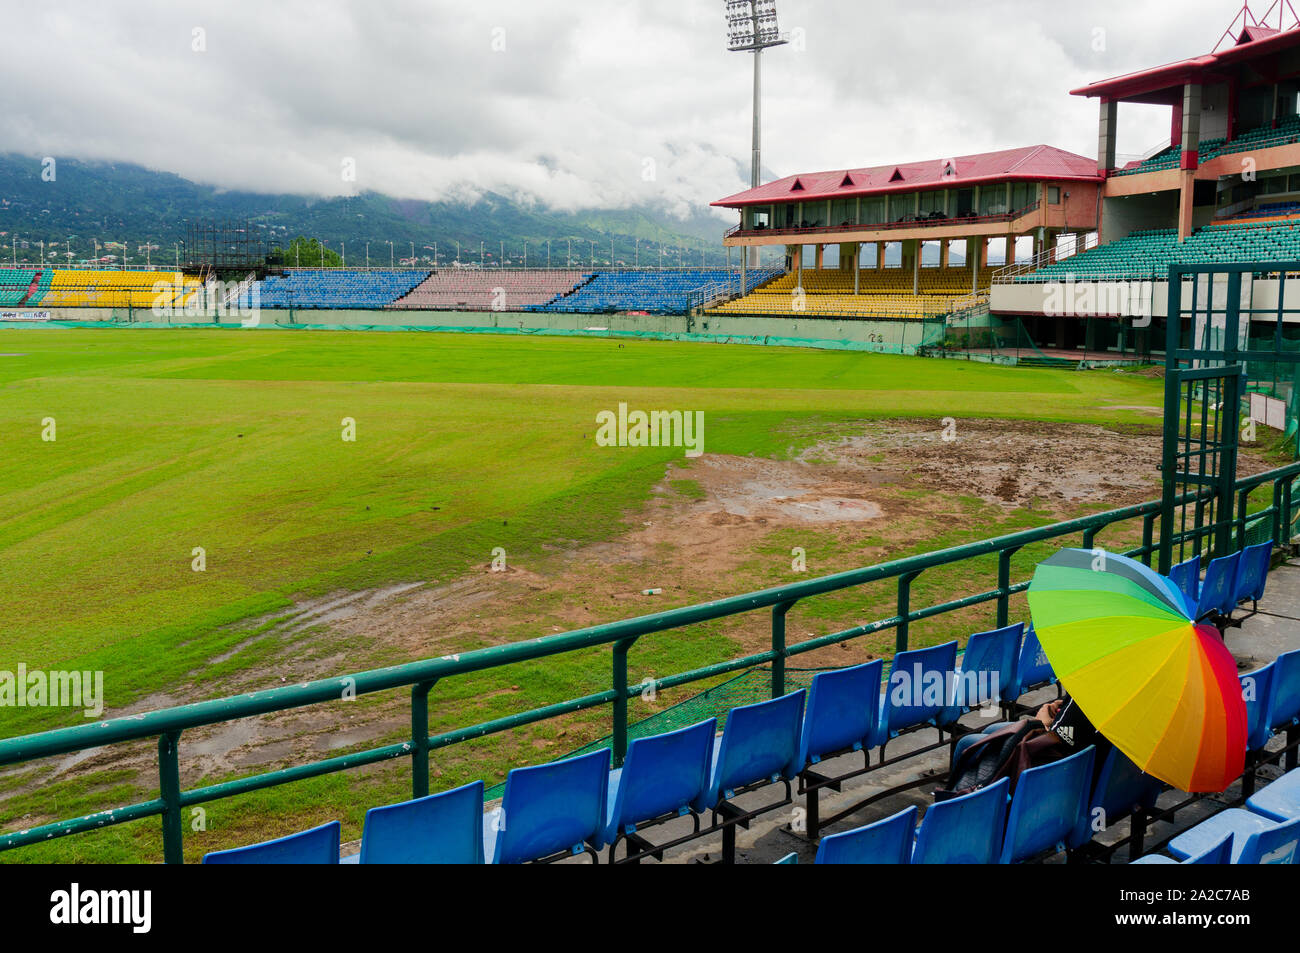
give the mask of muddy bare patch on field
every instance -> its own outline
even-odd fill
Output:
[[[912,485],[938,493],[970,496],[1007,507],[1029,506],[1054,511],[1073,504],[1102,502],[1119,506],[1152,498],[1159,493],[1160,434],[1127,434],[1095,426],[992,420],[956,420],[947,428],[941,422],[872,424],[862,436],[848,438],[830,451],[845,467],[897,475],[895,485]]]

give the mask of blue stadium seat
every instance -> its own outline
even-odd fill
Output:
[[[1300,746],[1300,648],[1278,656],[1272,663],[1273,669],[1270,690],[1270,703],[1267,723],[1272,733],[1285,732],[1286,740],[1285,768],[1289,771],[1296,768]]]
[[[1234,602],[1238,605],[1248,601],[1256,605],[1263,595],[1267,581],[1273,546],[1271,540],[1249,546],[1241,551],[1234,588]]]
[[[1300,817],[1300,769],[1293,769],[1251,796],[1247,801],[1247,808],[1251,811],[1275,822],[1283,822]]]
[[[819,843],[815,864],[907,864],[911,862],[912,847],[918,809],[913,805],[888,818],[844,833],[824,837]]]
[[[877,706],[873,701],[880,696],[883,660],[875,660],[864,664],[817,674],[813,679],[809,690],[800,748],[800,766],[816,764],[826,757],[870,747],[876,726]]]
[[[915,864],[993,864],[998,862],[1005,830],[1010,782],[1008,778],[1003,778],[993,784],[969,794],[939,802],[928,808],[917,834],[911,862]]]
[[[1268,721],[1270,728],[1276,731],[1300,723],[1300,648],[1278,655],[1271,664],[1273,671],[1271,682],[1271,700]]]
[[[696,806],[701,811],[714,808],[720,801],[734,796],[739,790],[758,783],[792,779],[799,772],[798,758],[805,692],[800,690],[778,698],[732,709],[722,734],[715,742],[710,783]]]
[[[1241,553],[1232,554],[1211,560],[1201,583],[1194,618],[1200,620],[1214,614],[1229,616],[1236,607],[1235,589]]]
[[[1272,709],[1273,677],[1275,670],[1275,661],[1247,673],[1239,675],[1246,712],[1247,751],[1245,769],[1242,778],[1242,792],[1247,798],[1254,793],[1256,782],[1256,769],[1270,758],[1264,749],[1273,735],[1269,725],[1269,715]]]
[[[1181,861],[1159,854],[1146,854],[1131,863],[1137,864],[1206,864],[1221,865],[1230,863],[1234,838],[1234,834],[1228,834],[1219,841],[1206,849],[1202,853]]]
[[[662,849],[655,851],[650,843],[635,835],[639,825],[689,814],[706,790],[710,780],[710,768],[716,730],[716,718],[711,718],[687,728],[635,740],[630,745],[622,767],[611,771],[609,782],[610,797],[603,839],[610,849],[609,859],[613,863],[619,840],[627,838],[629,855],[648,853],[662,860]],[[695,831],[699,830],[698,815],[695,815]]]
[[[1239,675],[1246,707],[1247,723],[1247,749],[1252,752],[1262,750],[1272,735],[1268,723],[1268,716],[1271,710],[1273,676],[1275,669],[1275,661],[1247,673]]]
[[[1238,808],[1230,808],[1215,814],[1171,840],[1168,845],[1169,853],[1180,859],[1187,859],[1204,853],[1228,834],[1233,835],[1232,864],[1294,864],[1300,842],[1300,817],[1280,824],[1258,814]]]
[[[602,750],[548,764],[513,769],[508,775],[501,805],[483,818],[485,853],[490,864],[510,864],[549,859],[565,854],[576,855],[586,850],[596,863],[606,821],[606,797],[610,765],[610,751]]]
[[[895,655],[884,693],[880,701],[880,712],[872,745],[883,749],[889,740],[906,730],[926,725],[943,726],[942,716],[948,711],[951,679],[955,669],[957,641],[952,641],[937,646],[900,652]]]
[[[1095,748],[1091,746],[1060,761],[1027,770],[1020,774],[1012,800],[1000,863],[1018,863],[1048,851],[1070,846],[1069,842],[1077,836],[1079,821],[1085,810],[1093,778]]]
[[[373,309],[386,307],[407,294],[431,274],[428,270],[381,270],[365,271],[339,268],[335,269],[294,269],[283,275],[269,276],[255,285],[259,307],[276,309],[287,308],[316,309],[343,308]]]
[[[1100,820],[1108,827],[1120,817],[1129,817],[1132,829],[1131,853],[1141,853],[1145,826],[1145,813],[1153,809],[1164,786],[1161,781],[1143,772],[1117,748],[1112,748],[1103,761],[1093,786],[1087,810],[1080,818],[1072,846],[1079,846],[1091,840],[1094,832],[1094,820]]]
[[[1199,599],[1200,577],[1200,556],[1193,556],[1173,566],[1168,577],[1176,586],[1186,599],[1189,614],[1195,610]]]
[[[861,665],[819,673],[814,677],[809,690],[801,737],[799,758],[801,790],[806,796],[806,834],[815,839],[820,827],[819,799],[821,787],[829,787],[838,791],[843,780],[865,772],[869,767],[871,742],[874,737],[884,660],[875,660]],[[864,761],[862,769],[832,778],[811,769],[824,759],[856,751],[863,751]]]
[[[798,865],[798,854],[795,852],[791,852],[773,863],[777,865]]]
[[[480,864],[484,863],[483,824],[484,785],[481,780],[451,790],[401,803],[373,808],[367,811],[358,861],[362,864]]]
[[[1030,690],[1039,686],[1056,682],[1055,675],[1033,627],[1030,625],[1026,631],[1017,664],[1014,694],[1008,701],[1014,701]]]
[[[802,720],[806,692],[802,689],[778,698],[732,709],[728,716],[722,736],[715,741],[710,781],[707,789],[694,806],[700,812],[712,810],[715,828],[722,818],[724,863],[734,862],[736,824],[747,824],[752,815],[789,803],[791,799],[791,780],[798,776]],[[785,798],[756,812],[746,811],[730,803],[730,799],[745,791],[774,782],[782,782],[785,788]]]
[[[680,314],[688,312],[693,303],[692,295],[709,289],[720,291],[727,288],[740,289],[740,269],[710,268],[705,267],[663,270],[603,271],[595,273],[590,280],[542,305],[527,305],[524,310],[588,313],[631,311],[655,314]],[[767,269],[747,270],[745,292],[781,274],[779,270]]]
[[[202,864],[339,864],[339,857],[341,824],[334,821],[306,831],[250,846],[209,853],[202,860]]]
[[[942,725],[954,722],[966,712],[988,704],[1005,702],[1006,693],[1015,680],[1018,658],[1024,633],[1024,623],[1017,623],[1003,628],[972,634],[968,640],[956,671],[951,705],[939,720]]]

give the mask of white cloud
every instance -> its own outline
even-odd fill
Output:
[[[748,185],[750,57],[724,51],[723,0],[624,0],[477,0],[471,3],[414,0],[132,1],[129,5],[77,0],[45,0],[6,11],[7,54],[0,59],[0,151],[131,161],[227,188],[324,194],[369,190],[422,200],[497,191],[568,209],[654,203],[684,213]],[[945,156],[1045,142],[1090,156],[1095,150],[1097,104],[1067,94],[1086,82],[1209,51],[1231,12],[1220,0],[1187,0],[1172,19],[1167,5],[1101,0],[1084,6],[1024,1],[864,3],[859,0],[780,0],[784,28],[800,30],[807,48],[782,47],[765,54],[764,166],[776,174]],[[1121,110],[1121,152],[1142,152],[1167,132],[1167,110]],[[356,182],[340,175],[344,157],[356,159]],[[195,28],[205,31],[206,52],[192,50]]]

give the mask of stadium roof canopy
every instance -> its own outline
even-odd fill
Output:
[[[1071,91],[1074,95],[1145,104],[1172,105],[1181,101],[1185,84],[1210,84],[1228,81],[1246,70],[1253,72],[1258,82],[1272,83],[1300,72],[1295,59],[1280,56],[1300,46],[1300,26],[1283,31],[1260,25],[1247,25],[1241,31],[1235,44],[1216,52],[1096,82]]]
[[[1094,158],[1085,158],[1045,144],[1016,149],[951,158],[856,169],[843,169],[788,176],[713,202],[713,206],[736,208],[780,202],[825,200],[885,193],[964,187],[998,181],[1101,181]]]

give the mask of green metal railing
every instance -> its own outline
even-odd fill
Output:
[[[154,816],[162,817],[165,862],[182,863],[184,808],[296,781],[403,757],[411,758],[413,798],[429,794],[429,755],[432,750],[586,709],[611,705],[614,761],[620,765],[627,748],[628,700],[644,691],[646,684],[628,685],[628,653],[640,637],[748,612],[770,610],[771,649],[654,680],[655,690],[664,690],[760,665],[771,666],[771,696],[785,695],[785,665],[788,658],[893,628],[897,652],[908,649],[911,623],[977,605],[996,601],[997,626],[1008,625],[1011,597],[1028,589],[1029,581],[1012,582],[1012,558],[1026,546],[1081,534],[1084,548],[1092,548],[1103,529],[1141,519],[1141,545],[1126,553],[1149,564],[1157,548],[1155,526],[1162,504],[1150,502],[814,579],[556,635],[348,675],[13,738],[0,741],[0,767],[139,739],[158,738],[159,797],[148,801],[0,835],[0,851]],[[189,729],[372,693],[410,687],[411,740],[183,791],[179,771],[180,738]],[[446,678],[606,645],[611,646],[611,687],[603,691],[430,736],[428,696]],[[892,616],[792,644],[786,640],[786,616],[800,600],[892,579],[896,581],[896,612]],[[997,587],[923,608],[912,607],[913,585],[923,572],[996,554]],[[1237,481],[1235,490],[1244,501],[1252,490],[1272,483],[1271,504],[1248,515],[1238,534],[1244,541],[1247,521],[1253,528],[1271,520],[1272,538],[1281,545],[1292,537],[1296,515],[1291,503],[1292,482],[1300,475],[1300,463]]]

